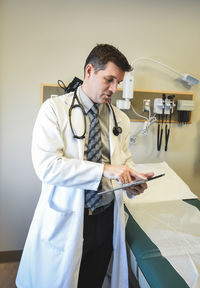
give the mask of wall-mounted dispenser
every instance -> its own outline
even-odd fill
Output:
[[[191,115],[191,111],[194,110],[194,101],[190,100],[178,100],[177,103],[178,118],[178,122],[184,124],[188,123],[190,121]]]

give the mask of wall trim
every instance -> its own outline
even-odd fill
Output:
[[[0,251],[0,263],[15,262],[19,262],[21,258],[22,252],[22,250],[17,250],[13,251]]]

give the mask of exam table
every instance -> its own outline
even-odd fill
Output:
[[[125,196],[125,210],[129,216],[127,221],[126,230],[126,238],[128,250],[128,258],[131,269],[131,273],[135,275],[141,288],[166,288],[170,287],[181,288],[191,287],[196,288],[200,287],[200,202],[178,175],[168,166],[166,162],[160,163],[137,165],[137,170],[146,172],[155,170],[155,174],[166,173],[165,177],[149,182],[147,191],[131,200]]]

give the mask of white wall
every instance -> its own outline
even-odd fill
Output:
[[[96,43],[109,43],[118,47],[127,57],[131,61],[140,56],[152,57],[161,61],[182,72],[189,73],[200,79],[200,43],[199,34],[200,20],[199,16],[200,6],[200,1],[175,0],[171,1],[143,0],[107,0],[65,1],[67,0],[50,1],[0,0],[0,7],[0,153],[0,251],[22,249],[28,229],[40,192],[40,182],[36,177],[32,167],[30,151],[32,129],[40,104],[40,83],[55,83],[59,78],[67,82],[75,76],[83,78],[83,67],[85,58]],[[200,117],[199,113],[200,99],[200,92],[199,87],[192,90],[195,94],[195,107],[192,124],[181,128],[173,125],[169,146],[169,151],[158,154],[156,150],[156,127],[154,127],[147,138],[139,137],[137,144],[131,149],[136,162],[155,162],[165,160],[190,186],[193,191],[199,195],[200,173],[200,155],[199,151],[200,137]],[[135,89],[188,91],[178,81],[174,81],[174,75],[151,63],[137,63]],[[132,124],[132,130],[138,129],[138,124]]]

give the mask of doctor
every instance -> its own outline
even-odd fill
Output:
[[[129,136],[130,122],[127,116],[115,107],[113,107],[117,121],[123,131],[117,136],[113,134],[113,115],[106,104],[117,90],[117,86],[123,79],[125,71],[130,71],[131,67],[123,54],[113,46],[105,44],[100,44],[93,48],[86,60],[84,71],[84,82],[77,90],[77,96],[86,114],[86,125],[85,127],[82,110],[78,108],[73,109],[70,126],[69,111],[74,96],[74,92],[57,97],[49,99],[42,105],[34,126],[32,148],[32,157],[35,170],[42,183],[42,191],[30,228],[25,245],[18,272],[16,282],[17,288],[101,288],[112,253],[113,253],[111,288],[128,288],[128,274],[125,241],[125,226],[123,200],[123,191],[121,190],[98,197],[96,193],[100,190],[105,190],[117,185],[153,176],[153,173],[141,174],[135,171],[129,150]],[[90,135],[93,128],[100,137],[92,146],[98,145],[95,155],[100,155],[99,159],[89,158],[91,143],[95,138]],[[128,190],[128,193],[134,195],[141,194],[147,187],[146,183]],[[73,132],[80,136],[86,127],[86,135],[83,139],[75,138]],[[89,115],[95,111],[96,121],[95,128]],[[90,198],[95,199],[91,205],[87,192],[92,193]]]

